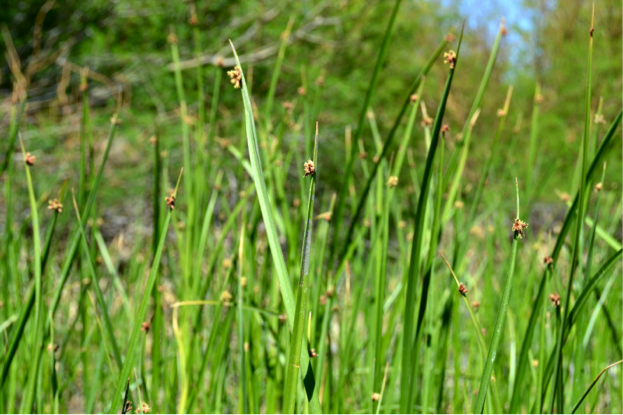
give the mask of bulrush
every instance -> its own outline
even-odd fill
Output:
[[[48,201],[48,208],[49,210],[53,210],[59,213],[61,213],[63,208],[63,206],[59,201],[58,199],[53,199]]]
[[[304,176],[310,176],[314,174],[315,172],[315,166],[313,160],[309,159],[308,161],[304,163]]]
[[[239,66],[235,66],[233,70],[227,72],[227,74],[230,78],[230,80],[233,85],[235,89],[239,89],[241,87],[242,81],[242,72]]]
[[[26,153],[25,157],[24,159],[26,164],[30,166],[34,166],[36,158],[35,156],[30,153]]]

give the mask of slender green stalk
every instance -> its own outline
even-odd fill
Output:
[[[432,170],[441,130],[446,104],[452,83],[454,73],[458,62],[464,26],[463,24],[454,62],[450,62],[450,67],[445,87],[437,112],[433,126],[432,142],[427,157],[414,225],[414,232],[408,276],[406,299],[404,311],[403,344],[403,353],[401,379],[401,388],[400,411],[404,413],[411,412],[413,401],[413,393],[416,375],[413,371],[413,363],[419,356],[412,352],[414,339],[413,333],[414,327],[415,297],[420,274],[420,260],[424,236],[424,222],[428,205],[428,197],[432,175]]]
[[[593,7],[589,39],[588,66],[585,121],[584,132],[582,140],[581,156],[582,160],[582,168],[581,181],[578,195],[579,201],[574,244],[571,262],[571,268],[564,308],[564,315],[562,321],[562,325],[556,346],[557,363],[553,397],[552,398],[551,412],[553,413],[557,402],[556,410],[560,413],[564,413],[564,388],[562,372],[563,360],[563,337],[573,289],[573,283],[575,272],[577,267],[583,268],[578,262],[582,261],[582,253],[581,251],[584,219],[586,212],[586,204],[585,200],[586,188],[586,177],[588,165],[588,144],[590,131],[591,117],[591,104],[592,63],[594,16],[594,3]]]
[[[25,163],[24,163],[27,181],[33,231],[33,259],[35,286],[35,310],[34,341],[32,344],[30,367],[27,386],[24,395],[21,408],[21,413],[30,413],[33,409],[36,392],[39,367],[41,358],[43,338],[43,319],[44,313],[43,290],[41,259],[41,249],[40,232],[38,214],[38,210],[28,158],[31,155],[26,153],[23,143],[20,137],[20,142]]]
[[[393,126],[383,144],[383,147],[378,157],[379,162],[374,164],[364,186],[345,239],[343,243],[342,251],[339,257],[342,261],[355,229],[359,225],[358,219],[362,211],[373,180],[375,178],[380,161],[386,157],[388,153],[395,135],[400,125],[402,118],[411,102],[411,96],[420,85],[432,66],[448,43],[447,36],[433,53],[426,64],[422,69],[413,82],[400,111],[394,122]],[[335,241],[339,235],[339,225],[338,218],[341,218],[342,214],[336,214],[336,220],[333,239]],[[330,258],[331,260],[334,250],[332,249]],[[337,242],[333,242],[333,247],[336,247]],[[421,100],[421,92],[417,95]],[[354,159],[354,149],[351,158]],[[346,186],[343,185],[342,192]]]
[[[288,325],[293,329],[296,316],[294,295],[277,234],[271,205],[264,180],[255,127],[251,102],[245,78],[235,49],[230,40],[240,74],[241,88],[245,112],[245,121],[247,140],[253,173],[253,178],[266,230],[267,237],[273,261],[276,268],[280,291],[286,312]],[[303,346],[301,350],[300,365],[303,369],[299,372],[304,381],[311,412],[316,413],[321,412],[318,396],[318,390],[306,350]]]
[[[474,413],[478,414],[483,413],[485,402],[498,349],[504,327],[504,322],[512,288],[512,284],[519,241],[523,236],[523,229],[528,226],[520,221],[519,196],[519,187],[516,181],[517,207],[517,213],[513,229],[514,234],[510,262],[506,280],[502,297],[498,311],[494,328],[492,341],[488,351],[487,358],[483,371]]]
[[[619,364],[623,363],[623,359],[619,361],[614,363],[610,365],[603,369],[591,384],[580,398],[576,403],[570,413],[573,414],[577,411],[584,400],[596,384],[601,376],[609,369]]]
[[[365,120],[372,96],[376,88],[378,78],[384,62],[394,25],[402,0],[396,0],[386,28],[375,66],[358,119],[357,128],[351,142],[357,144],[362,136],[365,125]],[[354,144],[348,157],[348,162],[344,171],[342,185],[338,197],[337,207],[333,219],[333,237],[330,251],[329,264],[332,265],[332,261],[339,242],[340,227],[344,212],[350,181],[353,171],[356,155],[357,148]],[[347,249],[346,248],[349,242],[345,242],[340,257],[343,257]],[[361,199],[359,203],[358,212],[362,209],[365,199]],[[354,216],[353,223],[356,222],[359,212]],[[352,231],[349,231],[349,237],[347,237],[347,241],[352,237]],[[401,113],[405,111],[404,107]]]
[[[471,135],[471,131],[473,127],[472,120],[474,116],[479,109],[497,57],[501,38],[505,32],[504,21],[502,21],[496,38],[482,79],[477,93],[463,128],[462,133],[460,156],[453,180],[448,191],[448,197],[443,212],[441,222],[443,227],[450,218],[451,213],[467,159]],[[450,160],[450,166],[455,166],[454,160]],[[450,171],[445,174],[451,174]]]
[[[307,168],[304,175],[311,175],[305,230],[303,238],[303,244],[301,262],[301,270],[296,297],[297,301],[296,306],[295,319],[291,336],[286,377],[284,388],[284,398],[283,413],[294,413],[297,393],[301,353],[305,351],[303,346],[307,309],[307,303],[309,284],[307,280],[309,272],[309,268],[311,241],[311,236],[313,220],[313,211],[316,177],[318,142],[318,124],[316,124],[316,136],[314,148],[314,154],[311,167],[307,161]]]
[[[158,273],[159,266],[167,235],[168,226],[171,220],[174,205],[183,171],[183,168],[179,176],[175,189],[171,196],[173,204],[168,203],[169,209],[163,225],[158,248],[154,257],[149,275],[146,281],[145,287],[138,311],[136,313],[132,331],[128,345],[124,362],[120,372],[112,398],[109,413],[113,414],[117,412],[119,407],[119,399],[122,395],[123,388],[132,370],[140,344],[140,339],[142,324],[145,320],[149,303]]]

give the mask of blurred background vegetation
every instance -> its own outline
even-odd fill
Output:
[[[216,72],[230,69],[213,65],[222,57],[228,66],[232,58],[227,40],[231,38],[244,58],[256,101],[265,101],[282,33],[292,18],[292,32],[275,97],[274,111],[284,111],[283,102],[294,102],[293,116],[303,113],[299,88],[304,86],[308,95],[320,89],[319,114],[323,175],[319,185],[326,197],[341,185],[346,130],[355,128],[361,99],[367,87],[393,2],[358,0],[304,1],[230,1],[86,0],[24,1],[8,0],[0,9],[0,21],[10,34],[23,68],[34,62],[43,62],[28,87],[29,102],[23,136],[34,143],[39,162],[50,174],[36,186],[42,189],[59,188],[62,178],[76,176],[81,114],[80,69],[89,67],[89,96],[94,118],[95,143],[103,142],[118,93],[122,95],[121,125],[108,168],[103,194],[118,221],[130,222],[150,206],[152,165],[149,138],[158,133],[173,165],[182,165],[179,111],[167,39],[172,29],[177,35],[182,60],[192,62],[195,56],[192,27],[189,20],[195,7],[205,66],[205,108],[209,111]],[[386,135],[402,103],[403,95],[421,66],[443,38],[467,19],[462,63],[451,92],[445,120],[451,129],[451,140],[457,140],[481,79],[501,18],[506,17],[507,31],[482,105],[465,174],[468,183],[476,184],[495,132],[489,128],[503,102],[508,84],[515,87],[508,121],[501,143],[502,152],[509,148],[513,127],[519,127],[516,145],[508,156],[495,158],[492,174],[499,176],[509,162],[519,177],[526,175],[531,115],[537,82],[543,87],[538,134],[541,150],[536,163],[536,175],[548,178],[539,200],[549,209],[565,212],[556,192],[573,192],[570,171],[574,171],[582,133],[587,51],[586,28],[590,26],[590,2],[578,0],[535,0],[478,2],[470,0],[406,1],[400,11],[378,87],[371,104],[382,138]],[[596,9],[593,104],[595,110],[602,96],[605,121],[609,123],[621,106],[621,1],[602,0]],[[239,142],[242,118],[241,101],[223,74],[215,135],[218,142]],[[440,58],[426,80],[423,101],[433,117],[446,75]],[[2,129],[8,131],[13,78],[5,58],[0,71],[1,116]],[[616,165],[608,165],[606,187],[621,196],[621,147],[617,146]],[[416,131],[414,154],[416,165],[422,166],[425,157],[423,131]],[[196,71],[183,72],[186,91],[196,91]],[[238,162],[216,144],[212,155],[219,164],[225,159]],[[364,146],[372,152],[373,142],[369,128],[364,133]],[[198,109],[195,93],[187,96],[192,116]],[[492,186],[506,186],[512,192],[512,184],[492,180]],[[304,140],[292,130],[287,140]],[[469,199],[469,184],[463,197]]]

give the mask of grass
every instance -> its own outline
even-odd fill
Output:
[[[519,84],[497,91],[487,87],[498,76],[496,62],[504,47],[504,24],[498,32],[470,107],[456,109],[463,75],[473,72],[469,29],[464,25],[455,44],[450,35],[437,45],[416,45],[426,59],[421,68],[403,68],[411,79],[402,101],[381,109],[376,98],[400,54],[391,46],[403,2],[391,2],[375,50],[377,59],[362,70],[372,75],[348,126],[323,124],[320,161],[318,119],[324,120],[323,105],[333,86],[313,81],[312,75],[331,73],[332,68],[293,66],[290,42],[302,17],[292,14],[276,44],[274,66],[256,65],[234,47],[244,48],[245,39],[231,39],[235,67],[183,69],[186,54],[200,60],[207,35],[196,26],[170,28],[172,103],[176,111],[144,128],[150,143],[140,144],[141,185],[125,200],[110,198],[133,179],[123,176],[118,155],[130,131],[121,117],[132,117],[127,106],[92,108],[89,102],[89,70],[81,70],[76,147],[64,150],[73,164],[62,175],[52,168],[31,110],[18,63],[10,61],[16,90],[3,143],[0,176],[4,188],[0,242],[0,411],[8,413],[498,413],[621,413],[623,402],[621,370],[621,183],[611,179],[620,150],[621,109],[610,104],[612,96],[593,100],[592,53],[600,50],[590,37],[585,103],[575,112],[585,116],[575,166],[554,161],[547,142],[548,112],[557,111],[541,99],[548,86],[535,84],[535,99],[524,109]],[[121,230],[112,228],[119,205],[139,211]],[[302,78],[298,97],[291,97],[282,80],[293,71]],[[532,124],[523,131],[506,119],[521,120],[525,111]],[[567,177],[568,188],[555,189],[548,176]],[[557,190],[571,192],[566,199],[546,204]],[[527,180],[511,192],[513,175]],[[113,117],[106,136],[100,119]],[[519,218],[519,193],[527,229]],[[191,4],[191,21],[202,18]],[[610,120],[608,129],[600,127],[602,115]],[[9,31],[2,34],[10,51]]]

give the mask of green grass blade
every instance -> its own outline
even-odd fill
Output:
[[[608,370],[613,367],[619,364],[623,363],[623,359],[619,361],[610,365],[603,369],[587,389],[582,396],[574,406],[574,407],[570,413],[573,414],[577,411],[584,400],[596,384],[601,376]]]
[[[450,64],[450,67],[444,91],[439,104],[433,127],[432,139],[430,149],[428,153],[418,203],[414,227],[414,234],[408,275],[408,279],[404,312],[403,340],[403,353],[401,379],[401,386],[400,411],[404,413],[411,413],[413,400],[413,387],[415,380],[415,375],[413,371],[413,359],[419,357],[412,351],[414,338],[413,334],[416,292],[420,274],[420,260],[424,236],[424,222],[428,205],[428,197],[433,171],[433,165],[438,144],[447,101],[452,83],[454,73],[458,62],[463,33],[464,25],[459,40],[454,64]]]
[[[232,42],[232,48],[240,73],[242,95],[244,106],[247,141],[253,172],[253,179],[255,184],[258,200],[264,221],[268,241],[274,265],[276,269],[279,286],[286,313],[289,327],[293,329],[295,318],[295,300],[277,233],[272,209],[263,175],[251,102],[245,78],[235,49]],[[309,362],[309,357],[302,347],[300,364],[302,368],[301,375],[305,382],[305,387],[310,405],[310,410],[314,413],[320,413],[321,409],[318,397],[318,387],[313,375],[313,370]]]
[[[519,187],[516,183],[517,201],[517,215],[515,220],[514,233],[511,255],[508,272],[503,293],[498,311],[494,328],[492,341],[488,351],[487,358],[483,371],[474,412],[478,414],[483,413],[485,402],[498,349],[504,327],[504,322],[512,288],[512,281],[514,275],[518,244],[520,239],[522,239],[522,233],[521,222],[519,216]],[[515,230],[516,225],[519,225],[519,229]]]
[[[356,158],[357,144],[362,136],[366,117],[372,96],[376,88],[378,78],[384,62],[394,25],[402,0],[396,0],[394,7],[386,28],[373,73],[359,116],[356,130],[352,140],[353,145],[347,163],[341,188],[338,194],[338,199],[335,213],[333,217],[333,224],[334,232],[330,251],[329,264],[331,264],[339,242],[340,225],[343,218],[344,211],[348,194],[349,183],[353,172],[354,165]],[[347,250],[346,248],[342,250],[341,255],[342,258]],[[345,247],[350,244],[344,243]],[[361,205],[365,204],[362,200]]]
[[[145,285],[139,308],[136,314],[124,361],[112,397],[112,401],[109,410],[110,414],[116,413],[119,407],[119,403],[125,384],[131,373],[137,353],[140,349],[142,324],[145,320],[149,303],[158,273],[161,258],[167,236],[168,227],[171,220],[173,209],[169,208],[168,212],[163,225],[157,250],[153,260],[151,269]],[[179,189],[179,185],[183,171],[182,169],[172,196],[175,198]]]
[[[553,398],[552,399],[551,412],[554,413],[555,402],[558,413],[564,413],[564,388],[562,372],[563,362],[563,337],[573,289],[573,281],[577,267],[582,268],[581,260],[582,262],[583,253],[581,252],[584,221],[586,213],[586,204],[585,199],[587,179],[586,178],[588,163],[588,147],[591,119],[591,97],[592,75],[593,34],[594,14],[594,3],[589,38],[588,63],[588,69],[586,95],[585,125],[582,139],[581,158],[581,181],[578,195],[579,201],[574,244],[571,262],[571,267],[564,304],[564,314],[556,348],[557,359]]]
[[[313,210],[315,190],[316,175],[315,171],[311,175],[305,230],[303,238],[303,243],[301,261],[301,269],[296,297],[296,306],[295,319],[290,344],[286,377],[284,388],[284,398],[283,413],[294,413],[297,394],[300,362],[301,353],[304,351],[303,346],[307,309],[307,303],[309,284],[308,280],[311,242],[311,234],[313,225]],[[316,125],[316,137],[314,149],[313,165],[314,169],[317,167],[318,131],[318,125]]]
[[[394,122],[393,126],[384,142],[379,157],[379,163],[373,163],[372,170],[369,175],[364,186],[344,241],[342,251],[339,256],[340,261],[343,259],[356,227],[359,225],[358,220],[365,205],[372,182],[376,176],[380,163],[388,154],[395,135],[400,125],[402,118],[411,102],[411,96],[423,83],[423,79],[428,73],[433,64],[438,58],[448,43],[447,37],[444,39],[433,53],[426,64],[417,76],[411,86],[400,111]],[[402,165],[402,160],[407,147],[403,147],[400,151],[397,159],[396,168]],[[335,240],[339,232],[339,224],[336,222],[333,239]],[[421,92],[420,91],[416,105],[419,105],[421,98]]]
[[[38,216],[38,208],[34,190],[30,167],[27,163],[24,163],[26,173],[33,231],[33,248],[35,288],[35,311],[34,340],[32,347],[27,387],[24,393],[21,409],[21,413],[30,413],[33,408],[36,392],[39,368],[41,358],[43,338],[43,309],[44,305],[43,298],[43,288],[41,266],[41,249],[40,232]],[[27,155],[23,144],[20,139],[24,160],[26,160]]]

